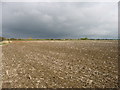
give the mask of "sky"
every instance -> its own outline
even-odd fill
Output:
[[[57,38],[55,39],[62,38],[60,39],[67,38],[76,39],[85,37],[89,38],[98,39],[98,38],[103,39],[117,39],[118,37],[118,7],[117,3],[111,2],[3,2],[2,5],[2,36],[9,38],[39,38],[43,39],[50,38]]]

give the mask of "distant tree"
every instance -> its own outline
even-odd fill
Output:
[[[20,39],[15,39],[18,40],[23,40],[19,38]]]
[[[81,40],[88,40],[88,38],[86,36],[85,38],[81,38]]]
[[[3,41],[7,39],[4,37],[0,37],[0,41]]]
[[[0,37],[0,41],[2,41],[2,37]]]
[[[10,40],[17,40],[14,38],[10,38]]]

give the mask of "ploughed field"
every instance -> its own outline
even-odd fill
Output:
[[[119,85],[117,85],[118,81],[118,41],[116,40],[81,40],[77,41],[18,41],[7,44],[2,46],[2,50],[3,54],[2,59],[3,70],[2,68],[3,78],[3,82],[2,87],[5,88],[91,88],[89,87],[96,88],[115,88]]]

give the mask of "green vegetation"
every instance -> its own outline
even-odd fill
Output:
[[[7,39],[4,37],[0,37],[0,41],[3,41]]]
[[[7,43],[5,43],[0,43],[0,45],[3,45]]]
[[[88,40],[88,38],[84,37],[86,38],[80,38],[80,40]]]
[[[14,38],[10,38],[0,37],[0,41],[6,41],[4,40],[11,41],[30,41],[43,40],[62,40],[60,41],[69,40],[119,40],[117,39],[90,39],[86,37],[85,38],[73,39],[51,39],[53,38],[49,39],[32,39],[34,38],[23,39],[17,38],[19,39]]]

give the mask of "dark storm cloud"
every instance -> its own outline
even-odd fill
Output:
[[[2,36],[2,3],[0,1],[0,36]]]
[[[117,12],[117,4],[115,3],[85,3],[81,2],[77,3],[41,3],[43,2],[39,3],[7,3],[7,2],[2,4],[3,12],[2,11],[3,19],[3,36],[7,37],[26,38],[30,37],[35,38],[78,38],[82,37],[97,38],[117,38]]]

